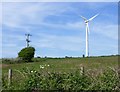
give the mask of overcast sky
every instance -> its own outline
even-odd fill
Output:
[[[89,19],[90,18],[96,14],[99,13],[101,14],[89,23],[90,32],[89,35],[89,42],[90,56],[107,55],[117,54],[118,52],[118,3],[116,2],[84,2],[12,2],[4,2],[6,3],[2,3],[2,18],[0,23],[2,24],[2,36],[0,33],[0,37],[2,37],[2,57],[17,57],[17,53],[23,48],[26,46],[25,37],[25,33],[29,33],[33,36],[29,39],[33,42],[30,43],[31,46],[35,47],[36,51],[36,52],[35,56],[39,56],[43,57],[46,56],[55,57],[74,56],[79,57],[77,56],[81,56],[86,53],[85,52],[85,24],[83,20],[80,16],[81,15]]]

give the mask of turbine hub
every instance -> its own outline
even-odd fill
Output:
[[[86,20],[85,23],[88,23],[90,21]]]

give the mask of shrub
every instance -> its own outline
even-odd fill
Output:
[[[18,58],[20,57],[16,58],[2,58],[2,63],[5,64],[10,64],[21,63],[22,60],[23,62],[22,58]]]
[[[22,72],[25,77],[23,85],[20,85],[19,88],[21,88],[25,90],[27,92],[36,92],[48,90],[48,91],[50,90],[52,92],[52,90],[56,92],[61,92],[65,90],[68,91],[72,92],[74,91],[76,92],[89,90],[94,91],[101,90],[100,92],[104,91],[107,92],[111,92],[119,90],[119,85],[118,85],[120,82],[118,74],[117,76],[117,71],[107,70],[97,76],[90,77],[92,76],[87,74],[81,75],[79,71],[79,70],[74,72],[66,73],[48,72],[49,71],[44,72],[33,70],[35,69],[30,69],[26,67],[27,68],[23,68]],[[9,89],[6,84],[7,84],[7,81],[6,81],[3,76],[3,88],[5,89]],[[16,86],[12,84],[10,87],[10,88],[15,89]]]
[[[24,62],[29,62],[33,60],[30,60],[34,57],[35,49],[34,47],[25,47],[27,48],[23,48],[18,54],[19,59],[20,58],[22,58],[22,60],[26,61]]]
[[[91,78],[90,76],[85,74],[83,75],[81,75],[79,71],[67,73],[61,73],[51,72],[47,72],[43,74],[33,70],[31,74],[30,72],[27,77],[28,77],[28,80],[25,81],[25,89],[30,90],[54,90],[58,91],[67,90],[73,91],[88,90],[117,90],[118,86],[118,84],[117,86],[119,80],[118,77],[115,72],[110,70],[108,71],[102,72],[104,73],[99,75],[99,76]]]
[[[101,90],[116,90],[117,88],[119,86],[117,85],[119,82],[118,74],[115,71],[112,71],[112,70],[106,70],[103,74],[101,74],[101,76],[98,77],[98,80],[100,80],[100,81],[98,81],[98,85],[97,86],[99,86],[99,87]],[[100,79],[99,79],[100,78]]]
[[[11,60],[6,58],[2,58],[2,63],[12,63],[10,62]]]

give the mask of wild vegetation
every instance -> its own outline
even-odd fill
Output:
[[[35,52],[35,48],[33,47],[25,47],[27,48],[23,48],[18,54],[18,57],[23,60],[20,61],[30,62],[33,60],[31,60],[34,56]]]
[[[119,90],[119,85],[118,87],[119,82],[119,78],[117,72],[113,70],[109,69],[100,74],[96,76],[89,75],[88,73],[83,74],[78,71],[66,73],[55,72],[51,72],[45,71],[47,72],[42,72],[34,70],[24,68],[21,74],[21,77],[22,75],[24,80],[25,81],[21,80],[21,83],[17,84],[18,83],[17,79],[14,79],[14,80],[10,86],[7,85],[7,81],[6,81],[4,76],[3,78],[3,88],[5,89],[12,90],[10,89],[19,90],[17,89],[22,90],[29,91],[29,92],[33,90],[54,90],[58,91],[67,90],[73,91],[72,90],[80,91],[78,90]],[[14,82],[16,81],[17,83]]]
[[[3,81],[3,86],[2,86],[4,90],[23,90],[27,91],[34,90],[76,90],[119,90],[119,86],[118,65],[118,56],[107,56],[105,57],[99,57],[79,58],[35,58],[31,59],[35,62],[23,63],[14,63],[10,64],[6,63],[3,63],[3,68],[2,66],[3,71],[2,75]],[[8,69],[12,69],[13,71],[12,82],[10,86],[8,86]],[[84,67],[84,72],[82,75],[81,71],[81,67]]]

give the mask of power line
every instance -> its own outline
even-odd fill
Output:
[[[29,43],[32,41],[28,40],[31,38],[29,37],[33,35],[30,34],[25,34],[26,38],[26,47],[29,47]]]

